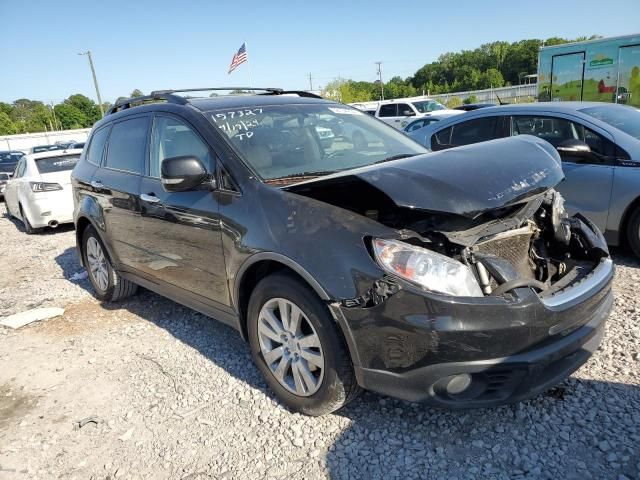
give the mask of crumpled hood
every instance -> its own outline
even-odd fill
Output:
[[[548,142],[529,135],[513,137],[475,144],[345,171],[289,186],[285,190],[304,195],[316,189],[331,185],[363,181],[384,193],[398,206],[459,215],[473,219],[487,211],[504,207],[524,201],[555,186],[564,178],[559,155]]]

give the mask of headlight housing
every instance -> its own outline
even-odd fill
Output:
[[[375,258],[386,271],[399,276],[430,291],[456,296],[483,297],[483,293],[476,279],[470,269],[462,263],[445,256],[420,247],[414,246],[401,241],[375,238],[372,242]]]

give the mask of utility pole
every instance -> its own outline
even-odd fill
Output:
[[[88,57],[90,67],[96,92],[98,99],[98,105],[102,116],[104,116],[104,112],[103,105],[99,89],[95,71],[92,59],[91,52],[87,50],[86,52],[78,53],[78,55],[87,55]]]
[[[377,71],[379,78],[381,90],[381,100],[384,100],[384,90],[382,76],[382,63],[383,62],[379,61],[374,63],[377,65]]]
[[[308,76],[309,80],[310,91],[313,91],[313,89],[312,76],[311,71]]]

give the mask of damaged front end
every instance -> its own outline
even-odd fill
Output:
[[[466,265],[479,285],[479,290],[465,290],[472,296],[488,295],[495,296],[509,296],[516,288],[531,287],[544,296],[552,295],[579,281],[595,269],[601,260],[610,256],[603,237],[592,223],[580,214],[570,218],[565,211],[561,195],[552,189],[519,207],[505,216],[480,223],[463,230],[450,230],[456,220],[447,219],[440,222],[432,218],[431,229],[423,230],[426,225],[423,219],[408,225],[402,231],[402,241],[439,253]]]

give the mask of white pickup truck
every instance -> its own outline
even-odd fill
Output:
[[[417,100],[397,99],[399,100],[384,101],[379,104],[375,112],[375,116],[386,123],[400,130],[404,128],[409,122],[418,117],[428,116],[436,112],[440,114],[444,113],[449,114],[459,114],[464,112],[456,110],[447,109],[443,104],[431,99],[423,99]]]

